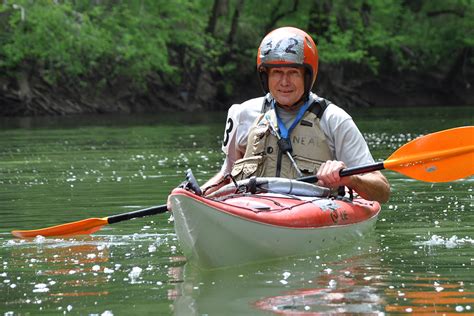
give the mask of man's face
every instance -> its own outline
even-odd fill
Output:
[[[278,104],[290,107],[300,100],[304,93],[304,68],[286,67],[274,67],[268,69],[268,83],[270,92]]]

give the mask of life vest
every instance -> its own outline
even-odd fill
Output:
[[[263,177],[281,177],[293,179],[298,177],[298,174],[290,160],[278,146],[278,139],[272,132],[266,115],[271,109],[268,104],[263,107],[262,114],[258,116],[250,129],[247,141],[246,151],[244,157],[235,162],[231,173],[234,178],[239,180],[248,178],[252,176]],[[322,98],[316,98],[305,113],[300,121],[292,131],[289,137],[292,147],[292,155],[303,176],[314,175],[319,167],[322,163],[333,158],[325,136],[320,126],[320,120],[325,110],[330,102]]]

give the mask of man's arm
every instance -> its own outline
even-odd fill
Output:
[[[217,190],[224,185],[230,182],[229,181],[229,180],[224,181],[224,173],[222,170],[208,180],[205,184],[201,186],[201,190],[207,195]]]
[[[317,173],[318,181],[318,185],[332,188],[336,188],[340,186],[346,186],[352,189],[365,199],[370,200],[377,201],[381,203],[385,203],[389,200],[390,194],[390,186],[388,181],[384,175],[380,171],[376,171],[364,174],[344,177],[339,177],[339,171],[347,166],[341,161],[332,161],[327,161],[321,165]]]
[[[349,167],[355,167],[375,162],[368,146],[362,134],[350,116],[343,110],[332,104],[326,110],[321,121],[321,125],[329,142],[330,146],[334,151],[334,158],[322,164],[318,170],[317,175],[319,180],[318,184],[324,186],[334,188],[341,186],[346,186],[351,188],[364,198],[384,203],[388,201],[390,194],[390,185],[388,181],[382,173],[378,171],[369,173],[344,177],[339,177],[339,171],[344,168]]]

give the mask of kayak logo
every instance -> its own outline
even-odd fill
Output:
[[[344,209],[337,209],[331,211],[330,216],[333,222],[337,224],[340,221],[347,221],[348,219],[348,215],[346,210]]]

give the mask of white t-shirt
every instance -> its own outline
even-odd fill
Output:
[[[320,121],[320,126],[325,135],[334,160],[343,161],[347,167],[354,167],[373,163],[374,161],[367,144],[365,140],[349,114],[337,106],[331,103],[326,109],[323,114]],[[228,112],[222,149],[226,156],[221,170],[223,174],[229,174],[235,161],[243,157],[246,149],[248,135],[250,128],[256,119],[261,113],[264,97],[251,99],[241,104],[236,104],[232,105]],[[283,114],[288,120],[288,112]],[[312,94],[313,99],[318,97],[314,94]]]

